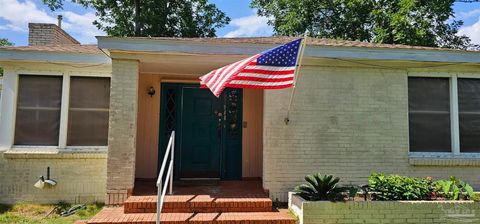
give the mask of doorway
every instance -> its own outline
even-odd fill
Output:
[[[200,88],[198,84],[162,83],[161,87],[159,153],[157,172],[162,163],[169,137],[172,131],[176,130],[174,179],[205,179],[238,180],[242,178],[242,89],[225,89],[221,96],[217,98],[207,89]]]

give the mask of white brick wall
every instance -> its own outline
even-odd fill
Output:
[[[287,192],[302,182],[305,175],[317,172],[336,175],[341,178],[344,184],[366,184],[371,173],[375,171],[417,176],[431,176],[435,178],[445,178],[454,175],[471,183],[480,189],[479,166],[414,166],[409,163],[408,152],[408,119],[407,74],[402,71],[354,68],[302,67],[302,73],[297,83],[296,92],[288,126],[283,122],[286,114],[291,89],[265,91],[264,112],[264,188],[269,189],[271,198],[283,201],[287,201]]]
[[[113,59],[112,64],[111,93],[110,102],[109,129],[108,146],[109,144],[108,157],[107,180],[107,197],[106,202],[109,204],[118,204],[123,203],[127,196],[132,190],[134,185],[135,171],[136,138],[137,118],[137,106],[138,84],[138,62],[133,60],[121,60]]]
[[[473,202],[449,202],[441,201],[407,202],[402,202],[380,201],[335,203],[324,201],[304,204],[303,209],[303,224],[331,224],[342,223],[347,224],[360,223],[367,224],[390,223],[401,223],[428,224],[433,223],[437,224],[470,223],[480,223],[480,204]]]
[[[73,203],[81,203],[104,202],[105,197],[106,175],[106,153],[74,153],[38,154],[11,154],[0,152],[0,203],[10,204],[20,202],[51,203],[56,203],[61,201]],[[48,166],[51,170],[51,178],[59,182],[55,187],[51,188],[38,189],[33,186],[41,175],[46,176]]]

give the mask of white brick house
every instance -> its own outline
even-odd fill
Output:
[[[227,180],[260,179],[271,198],[286,201],[287,192],[300,183],[305,175],[315,172],[335,174],[346,184],[365,184],[372,171],[444,178],[455,175],[480,189],[480,125],[476,124],[480,119],[480,53],[465,51],[395,45],[380,45],[355,42],[314,39],[308,40],[301,72],[298,78],[289,124],[283,123],[292,89],[274,90],[230,90],[218,100],[210,95],[208,91],[198,88],[198,77],[214,69],[286,42],[292,38],[177,39],[173,38],[128,38],[98,37],[98,46],[108,57],[101,52],[66,52],[55,51],[44,60],[49,48],[32,47],[28,50],[17,48],[0,49],[0,65],[5,66],[4,88],[2,93],[0,142],[3,152],[0,162],[0,175],[9,175],[0,185],[0,202],[61,200],[64,195],[71,195],[67,200],[100,200],[99,195],[106,196],[106,204],[121,204],[135,188],[138,182],[157,179],[159,166],[170,131],[177,131],[175,179],[205,178]],[[58,126],[58,143],[45,147],[17,144],[18,101],[25,75],[57,75],[62,77],[62,89]],[[77,73],[97,77],[110,77],[108,136],[95,141],[108,141],[107,145],[73,146],[69,144],[72,130],[70,116],[75,110],[68,106],[76,97],[71,94],[73,78]],[[42,191],[33,188],[36,176],[42,175],[49,163],[61,187]],[[102,126],[89,119],[85,119],[93,125]],[[88,184],[93,180],[98,184],[92,187]]]

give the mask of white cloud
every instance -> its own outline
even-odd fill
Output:
[[[475,9],[470,11],[464,12],[459,12],[458,14],[458,18],[460,19],[464,19],[462,20],[472,18],[477,16],[480,15],[480,9]]]
[[[459,34],[461,35],[465,35],[471,38],[472,42],[476,44],[480,44],[480,16],[477,21],[471,25],[467,26],[465,26],[459,29]]]
[[[63,15],[64,20],[62,23],[62,28],[68,33],[82,43],[96,43],[95,35],[104,35],[105,33],[97,29],[92,23],[96,18],[95,14],[91,12],[87,12],[84,14],[80,14],[70,11],[52,12],[41,9],[33,2],[29,0],[22,2],[15,0],[0,0],[0,5],[2,6],[2,10],[0,14],[0,18],[6,21],[8,23],[0,25],[0,30],[9,30],[19,32],[28,32],[28,23],[34,22],[39,23],[57,23],[56,15],[60,14]]]
[[[274,30],[267,23],[269,18],[258,16],[255,14],[249,16],[237,18],[232,20],[230,24],[231,25],[236,27],[236,29],[232,31],[227,33],[224,37],[240,37],[263,36],[271,36]]]
[[[51,23],[55,23],[56,19],[50,16],[44,11],[39,9],[33,2],[28,0],[24,2],[20,2],[16,0],[0,0],[0,4],[2,7],[0,17],[9,23],[3,26],[14,31],[28,31],[28,22]]]
[[[78,14],[74,12],[68,11],[64,11],[66,12],[61,12],[65,21],[62,26],[68,33],[76,38],[79,42],[84,43],[96,43],[96,38],[94,36],[105,35],[105,32],[99,30],[91,23],[97,18],[93,12],[88,12],[84,14]]]

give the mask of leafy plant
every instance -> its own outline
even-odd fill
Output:
[[[297,186],[294,190],[298,195],[307,200],[313,201],[324,200],[343,200],[344,196],[342,193],[345,189],[339,186],[338,184],[340,180],[339,178],[332,175],[322,175],[319,173],[315,173],[317,174],[307,175],[305,178],[306,183]]]
[[[458,200],[463,199],[467,200],[471,199],[475,199],[476,197],[472,186],[465,182],[461,180],[456,178],[455,176],[451,176],[449,180],[440,180],[435,182],[435,191],[441,193],[446,199],[451,200]]]
[[[416,178],[397,175],[385,175],[382,173],[373,173],[369,179],[369,187],[373,194],[372,195],[374,200],[425,200],[430,199],[433,191],[433,184],[431,180],[426,178]]]

